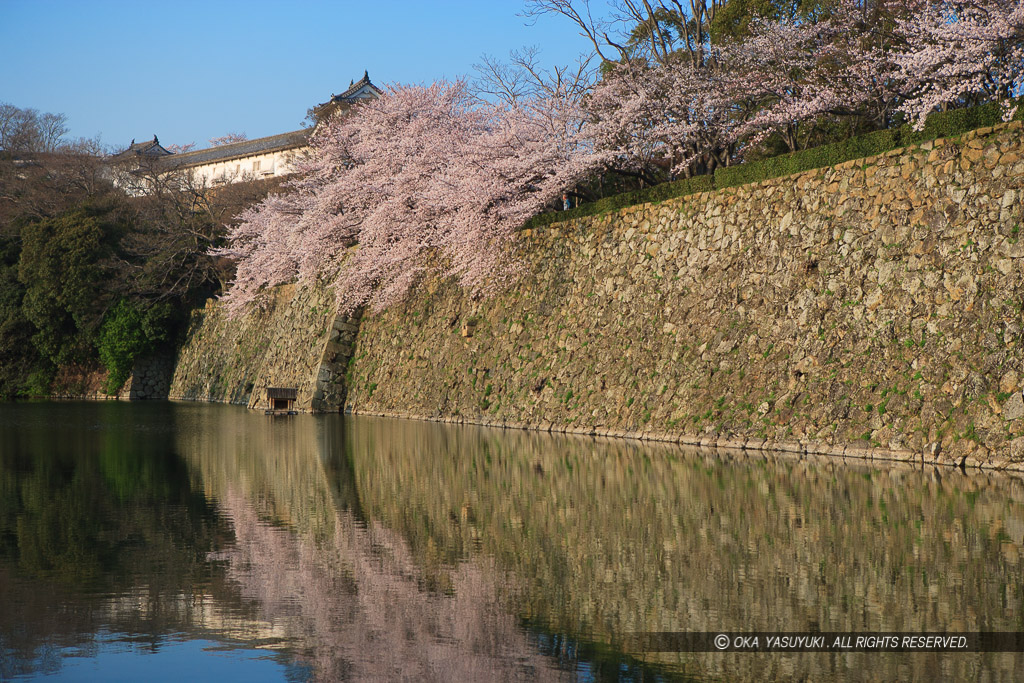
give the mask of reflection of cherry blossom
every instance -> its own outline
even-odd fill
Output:
[[[456,680],[460,681],[531,680],[559,680],[567,677],[537,651],[501,599],[498,581],[510,579],[483,557],[445,570],[450,582],[445,591],[429,591],[404,538],[379,523],[361,524],[351,513],[329,510],[317,521],[325,523],[318,536],[273,524],[233,486],[219,501],[235,533],[235,545],[215,558],[227,564],[227,573],[245,599],[255,601],[264,620],[277,632],[290,637],[313,669],[314,680]]]

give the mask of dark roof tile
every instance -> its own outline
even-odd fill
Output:
[[[130,155],[155,157],[172,155],[173,153],[166,149],[160,144],[155,134],[152,140],[148,140],[138,143],[133,139],[129,147],[116,155],[114,156]]]
[[[308,144],[309,129],[301,130],[198,150],[177,154],[165,161],[177,167],[193,166],[266,153],[273,151],[302,147]]]
[[[341,94],[334,95],[326,102],[316,106],[314,110],[320,110],[331,105],[351,104],[365,98],[354,97],[360,90],[367,86],[371,89],[373,96],[378,97],[384,92],[370,81],[368,71],[364,71],[364,77],[351,85]]]

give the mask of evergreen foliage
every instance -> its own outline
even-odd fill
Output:
[[[121,299],[108,313],[100,330],[97,347],[99,358],[109,372],[103,390],[112,395],[123,385],[130,375],[137,359],[154,350],[160,344],[169,339],[173,325],[174,311],[170,304],[163,302],[144,307],[127,299]]]
[[[12,239],[0,239],[0,396],[18,394],[39,361],[39,355],[32,341],[34,329],[22,310],[22,304],[25,288],[18,278],[18,262],[20,251],[18,243]]]
[[[22,306],[25,318],[36,328],[32,340],[41,355],[53,365],[83,362],[89,357],[110,297],[109,291],[111,268],[107,263],[113,254],[119,234],[124,228],[108,208],[84,207],[74,209],[56,217],[44,219],[27,225],[22,231],[22,247],[17,274],[25,289]]]

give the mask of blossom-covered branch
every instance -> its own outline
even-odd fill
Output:
[[[255,302],[266,288],[292,280],[328,279],[334,283],[341,308],[349,310],[365,304],[380,308],[400,300],[423,273],[440,263],[440,274],[451,276],[473,293],[503,284],[517,271],[510,253],[516,230],[528,218],[591,172],[600,159],[574,136],[580,114],[562,98],[533,98],[501,105],[483,104],[469,93],[464,81],[426,86],[390,87],[382,98],[334,116],[312,135],[312,155],[300,164],[301,179],[292,183],[289,193],[272,197],[249,210],[229,235],[230,246],[218,253],[238,259],[237,279],[225,297],[232,311]]]
[[[920,127],[929,113],[946,105],[969,104],[992,100],[1006,102],[1024,89],[1024,0],[945,0],[930,3],[918,14],[899,21],[897,31],[907,41],[907,48],[894,58],[908,89],[908,97],[901,107]],[[1013,109],[1007,106],[1007,117],[1012,116]]]

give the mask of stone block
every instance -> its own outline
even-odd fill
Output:
[[[336,330],[340,332],[354,334],[358,333],[359,329],[359,325],[346,321],[336,320],[332,326]]]
[[[1019,437],[1009,442],[1008,448],[1010,461],[1017,463],[1024,463],[1024,437]]]
[[[1011,421],[1024,417],[1024,400],[1020,392],[1015,392],[1012,396],[1003,403],[1002,408],[1002,415],[1004,420]]]
[[[1018,374],[1015,370],[1010,370],[1004,374],[1000,380],[1000,391],[1006,393],[1013,392],[1019,388],[1019,379]]]

